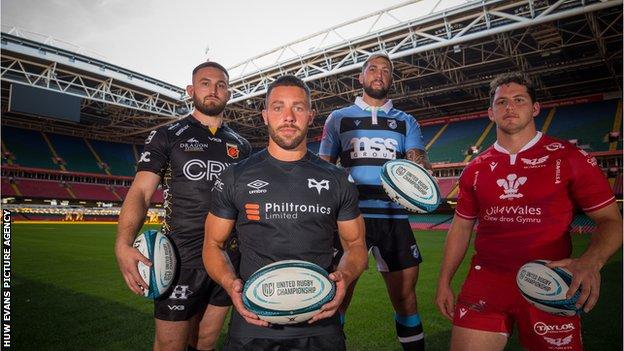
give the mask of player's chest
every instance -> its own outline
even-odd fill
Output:
[[[552,157],[552,155],[530,155],[528,156],[519,156],[512,160],[508,156],[489,159],[478,167],[473,177],[473,187],[481,202],[486,203],[531,203],[555,201],[566,194],[566,173],[562,159]]]

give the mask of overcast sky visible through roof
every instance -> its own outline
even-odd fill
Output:
[[[86,49],[86,53],[110,63],[183,87],[189,82],[191,68],[208,58],[229,67],[266,51],[355,18],[405,2],[401,0],[327,0],[301,1],[273,0],[255,1],[233,0],[220,1],[198,0],[169,1],[161,0],[1,0],[2,31],[7,31],[13,26],[68,42]],[[438,0],[426,0],[421,3],[436,4]],[[447,0],[442,2],[456,4],[463,1]]]

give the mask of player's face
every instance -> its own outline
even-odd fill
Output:
[[[196,72],[194,76],[192,85],[187,86],[187,93],[192,97],[195,109],[204,114],[210,116],[216,116],[222,113],[230,96],[228,88],[228,79],[224,72],[214,67],[205,67]]]
[[[539,103],[532,101],[525,86],[513,82],[511,83],[502,85],[497,88],[494,97],[492,106],[488,110],[489,119],[496,123],[498,129],[504,133],[511,135],[517,133],[533,126],[534,128],[534,117],[538,115],[540,110]]]
[[[267,126],[271,140],[283,149],[288,150],[296,149],[304,141],[307,134],[308,126],[312,123],[314,115],[308,97],[302,88],[294,86],[278,86],[273,89],[268,97],[266,109],[262,111],[264,121]]]
[[[382,57],[377,57],[370,61],[359,77],[359,81],[362,85],[365,93],[369,96],[375,99],[384,99],[387,97],[392,81],[392,69],[389,61]]]

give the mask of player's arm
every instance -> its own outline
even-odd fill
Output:
[[[319,159],[320,158],[330,163],[335,164],[337,160],[337,157],[332,157],[328,155],[319,155]]]
[[[344,253],[335,271],[330,274],[330,279],[336,283],[336,293],[332,301],[324,305],[319,313],[314,316],[309,322],[309,324],[321,319],[330,317],[334,315],[340,306],[345,296],[347,287],[355,280],[359,277],[367,266],[367,251],[365,241],[365,230],[364,221],[361,215],[351,220],[341,221],[337,222],[338,228],[338,232]]]
[[[412,148],[412,149],[407,150],[405,158],[408,160],[412,161],[420,165],[424,168],[430,171],[432,171],[432,167],[430,162],[428,158],[427,152],[425,150],[416,148]]]
[[[447,318],[452,320],[455,302],[454,294],[451,287],[451,281],[464,257],[468,248],[475,220],[465,219],[455,214],[446,238],[442,263],[440,271],[436,296],[436,304],[443,315]]]
[[[338,158],[338,154],[340,149],[340,141],[339,132],[336,127],[337,118],[333,113],[330,114],[325,122],[322,134],[321,143],[320,141],[318,156],[322,159],[333,164],[337,162]]]
[[[137,265],[139,261],[149,265],[150,261],[132,246],[136,235],[142,226],[153,195],[160,181],[160,176],[152,172],[146,171],[139,171],[136,175],[123,203],[120,213],[118,221],[117,235],[115,245],[115,253],[120,270],[129,289],[135,293],[141,295],[143,294],[141,287],[147,288],[147,284],[141,277],[138,271]]]
[[[597,231],[591,237],[591,241],[587,249],[580,257],[575,259],[571,258],[549,263],[550,267],[563,267],[569,270],[573,275],[573,279],[568,292],[567,297],[573,296],[577,289],[581,287],[581,294],[576,305],[577,309],[583,307],[584,312],[589,312],[595,305],[599,297],[600,287],[601,282],[600,277],[600,271],[607,261],[622,245],[622,218],[615,202],[598,210],[586,213],[597,225]]]
[[[225,244],[235,225],[235,220],[220,218],[209,212],[205,222],[205,235],[202,254],[204,265],[211,278],[224,288],[230,297],[234,306],[242,317],[249,323],[260,326],[268,326],[268,323],[259,319],[257,315],[253,314],[244,307],[242,300],[243,283],[241,279],[237,277],[225,250]]]

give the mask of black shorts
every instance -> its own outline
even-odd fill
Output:
[[[419,249],[417,245],[408,219],[370,218],[364,218],[366,230],[366,242],[368,248],[376,259],[378,272],[392,272],[401,270],[419,265],[422,261]]]
[[[188,320],[199,312],[203,312],[208,304],[219,306],[229,306],[232,304],[229,296],[223,288],[211,279],[203,268],[180,268],[172,288],[160,298],[154,301],[154,317],[161,320],[172,321],[181,321]]]
[[[223,348],[224,351],[325,351],[329,350],[334,351],[342,351],[346,349],[345,339],[343,335],[338,334],[336,335],[324,335],[286,339],[271,339],[253,338],[233,337],[228,335]]]

